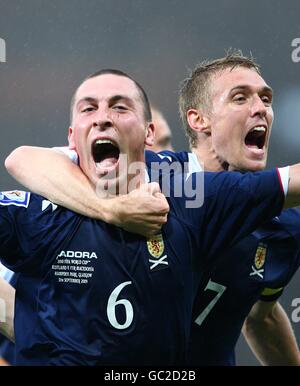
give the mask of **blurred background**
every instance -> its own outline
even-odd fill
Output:
[[[3,165],[6,156],[16,147],[21,145],[56,146],[66,144],[69,121],[69,101],[76,87],[86,75],[102,68],[117,68],[129,73],[143,85],[153,103],[162,110],[172,129],[175,150],[187,149],[187,142],[180,122],[177,105],[178,85],[190,69],[203,59],[224,56],[225,50],[231,47],[242,49],[247,55],[251,52],[262,67],[264,79],[275,89],[274,106],[275,118],[269,156],[269,166],[280,166],[300,161],[300,54],[297,49],[300,44],[300,2],[296,0],[253,0],[247,3],[236,0],[219,1],[214,0],[74,0],[0,0],[0,37],[6,43],[6,62],[0,62],[0,124],[1,130],[0,153],[0,191],[21,187],[7,175]],[[292,305],[293,299],[300,298],[300,271],[284,292],[282,303],[290,317],[297,310]],[[258,364],[241,338],[238,345],[237,356],[239,365],[254,365]],[[300,322],[292,322],[297,338],[300,344]]]

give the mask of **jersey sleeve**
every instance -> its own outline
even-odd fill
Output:
[[[282,287],[280,288],[264,288],[260,295],[260,300],[268,302],[272,302],[278,299],[282,294],[284,290],[284,288]]]
[[[60,152],[65,154],[74,164],[78,165],[79,163],[79,158],[77,152],[74,150],[69,149],[67,146],[62,146],[64,147],[54,147],[53,149]]]
[[[283,207],[284,195],[280,178],[276,168],[268,171],[242,174],[237,172],[205,173],[195,173],[190,176],[193,180],[195,191],[201,189],[201,178],[199,184],[195,181],[199,174],[204,174],[202,191],[197,199],[200,204],[199,207],[192,208],[187,208],[188,198],[180,200],[172,199],[171,204],[174,211],[184,221],[194,228],[194,232],[198,232],[199,248],[200,253],[208,258],[215,256],[238,241],[245,236],[249,234],[266,221],[271,219],[280,213]]]
[[[10,270],[2,264],[0,262],[0,277],[4,279],[5,281],[10,282],[11,279],[14,274],[14,272]]]
[[[17,192],[6,192],[0,193],[0,252],[1,262],[9,269],[16,272],[32,272],[42,269],[45,264],[52,259],[59,245],[69,238],[72,230],[80,218],[72,212],[59,207],[40,196],[26,192],[15,191]]]

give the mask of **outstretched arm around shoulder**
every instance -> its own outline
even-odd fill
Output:
[[[149,237],[158,232],[166,221],[169,208],[166,198],[160,193],[160,189],[157,183],[146,184],[126,195],[108,199],[99,198],[87,178],[78,166],[74,163],[63,153],[57,149],[23,146],[14,150],[6,159],[5,165],[9,173],[19,182],[30,190],[45,197],[51,201],[68,208],[80,214],[107,222],[121,227],[128,231]]]

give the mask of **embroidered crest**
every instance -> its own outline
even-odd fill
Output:
[[[154,236],[150,239],[147,241],[147,245],[149,253],[155,258],[158,258],[163,254],[164,250],[164,243],[163,239],[162,234],[160,234],[155,236]]]
[[[267,247],[265,244],[261,243],[260,242],[257,248],[254,260],[255,267],[256,269],[260,269],[265,263],[266,255],[267,251]]]

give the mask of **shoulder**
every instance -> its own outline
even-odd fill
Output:
[[[164,151],[157,153],[151,152],[153,151],[146,150],[145,153],[146,158],[146,162],[160,162],[158,163],[165,162],[170,163],[174,162],[178,162],[182,164],[184,163],[188,163],[192,165],[197,165],[196,171],[202,170],[202,169],[197,160],[197,156],[193,153],[184,151],[178,152]]]
[[[17,218],[19,223],[24,221],[30,225],[27,219],[37,219],[41,222],[46,221],[49,216],[53,217],[54,212],[57,220],[63,214],[64,218],[69,217],[80,217],[79,215],[63,207],[59,206],[45,198],[37,194],[25,191],[17,190],[12,191],[6,191],[0,192],[0,205],[1,217],[12,220],[13,218]]]

